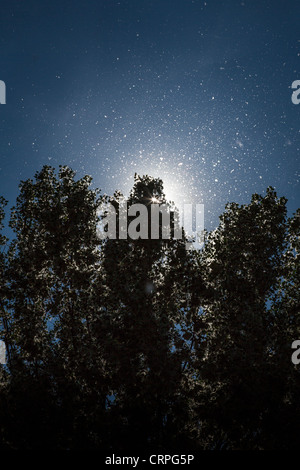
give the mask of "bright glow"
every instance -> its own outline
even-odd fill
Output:
[[[133,178],[133,174],[136,173],[141,176],[148,175],[154,178],[160,178],[163,182],[163,189],[167,202],[173,201],[176,207],[181,208],[183,204],[187,203],[202,202],[197,200],[194,191],[193,179],[189,174],[184,164],[174,166],[169,160],[175,158],[175,152],[157,152],[150,154],[144,152],[137,156],[137,161],[133,167],[128,165],[122,168],[122,170],[114,180],[115,189],[120,189],[126,197],[128,196],[134,184]],[[151,200],[154,203],[161,203],[154,194]]]
[[[180,178],[172,177],[166,173],[162,175],[165,196],[167,201],[173,201],[176,206],[180,206],[185,203],[192,202],[191,198],[189,198],[185,190],[186,185],[186,181],[182,177]]]

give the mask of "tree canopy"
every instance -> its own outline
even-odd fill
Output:
[[[88,175],[78,180],[73,169],[61,166],[57,174],[54,168],[45,165],[33,178],[21,182],[19,195],[10,215],[9,224],[14,233],[12,240],[0,234],[0,337],[6,344],[6,364],[0,366],[0,449],[88,449],[126,451],[129,447],[140,451],[201,450],[295,449],[299,447],[298,425],[300,417],[298,398],[300,390],[299,369],[291,360],[293,340],[300,339],[299,209],[291,218],[287,217],[286,198],[277,196],[273,188],[267,188],[265,196],[254,194],[247,205],[227,204],[216,229],[207,235],[202,250],[186,250],[185,235],[180,239],[99,239],[97,228],[101,219],[99,208],[108,201],[114,206],[118,218],[122,195],[119,191],[110,197],[91,187],[92,179]],[[128,200],[129,207],[136,203],[145,204],[151,219],[151,206],[158,201],[166,202],[161,179],[135,175],[134,185]],[[3,232],[6,200],[0,198],[0,228]]]

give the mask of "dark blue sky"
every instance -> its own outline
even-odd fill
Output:
[[[0,79],[5,81],[7,88],[7,104],[0,107],[0,193],[14,203],[20,180],[30,177],[46,163],[58,168],[59,164],[68,164],[81,176],[87,173],[93,176],[95,185],[107,193],[121,188],[126,194],[132,185],[134,173],[149,174],[164,178],[167,196],[191,202],[205,203],[206,228],[215,227],[227,201],[247,203],[254,192],[263,194],[269,185],[274,186],[279,194],[287,196],[290,214],[300,205],[299,188],[300,106],[291,102],[291,83],[300,78],[300,2],[285,0],[206,0],[148,0],[24,1],[11,1],[1,3],[0,27],[1,53]]]

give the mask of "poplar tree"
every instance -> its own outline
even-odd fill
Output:
[[[118,421],[116,438],[120,446],[145,449],[150,448],[184,446],[188,440],[189,414],[190,410],[188,392],[190,372],[186,366],[189,359],[190,345],[191,314],[187,294],[193,259],[185,248],[186,240],[183,232],[182,239],[162,239],[161,230],[159,239],[150,239],[151,215],[151,205],[156,204],[167,204],[163,190],[163,181],[146,176],[140,177],[136,174],[135,183],[128,200],[128,209],[134,204],[142,204],[147,208],[148,218],[148,231],[146,239],[107,240],[102,251],[106,286],[108,294],[107,314],[107,364],[111,364],[113,371],[113,391],[114,399],[111,409],[111,416],[117,416]],[[117,192],[110,202],[115,205],[117,214],[123,197]],[[176,212],[171,203],[168,207],[172,216],[176,217]],[[128,227],[131,221],[129,217]]]
[[[260,446],[262,428],[265,423],[275,386],[272,364],[273,349],[269,306],[270,298],[278,288],[283,266],[283,256],[286,246],[286,198],[278,198],[273,188],[268,188],[265,197],[254,194],[250,203],[240,206],[235,203],[227,204],[225,212],[221,215],[219,226],[209,234],[205,247],[198,260],[206,288],[206,298],[199,301],[200,325],[196,346],[197,354],[196,368],[203,382],[198,391],[198,413],[202,418],[204,446],[217,449],[226,449],[255,448]],[[286,358],[285,368],[290,367],[289,358]]]
[[[11,324],[9,334],[13,347],[10,369],[11,373],[11,394],[14,398],[12,411],[15,422],[14,437],[19,446],[58,446],[75,446],[78,441],[83,448],[86,440],[91,445],[94,418],[97,422],[98,414],[105,411],[106,390],[101,353],[101,342],[92,335],[92,325],[99,308],[94,304],[95,290],[101,300],[101,283],[99,279],[98,247],[96,235],[97,207],[97,192],[89,189],[91,178],[86,176],[75,182],[75,173],[67,167],[61,167],[57,178],[52,167],[45,166],[34,178],[21,183],[16,205],[13,209],[10,224],[16,236],[10,247],[10,263],[7,271],[9,291],[8,295]]]

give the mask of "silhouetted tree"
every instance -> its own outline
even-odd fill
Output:
[[[280,343],[287,332],[279,316],[288,318],[289,314],[281,309],[276,313],[270,300],[280,292],[283,276],[290,270],[286,264],[290,256],[287,249],[286,199],[277,197],[273,189],[269,187],[265,197],[254,194],[249,205],[228,204],[225,212],[220,218],[220,226],[210,234],[204,249],[198,256],[200,269],[206,286],[208,295],[201,302],[201,325],[196,344],[197,358],[196,365],[199,375],[203,380],[198,396],[198,415],[206,417],[203,424],[204,436],[200,436],[205,447],[228,449],[253,449],[276,446],[283,447],[287,437],[282,434],[282,429],[269,427],[270,417],[274,419],[285,402],[289,393],[288,377],[294,376],[291,361],[291,351],[292,335],[285,339],[285,351],[280,350],[281,360],[279,365],[274,329],[280,327],[275,336]],[[295,302],[296,290],[286,294],[290,302]],[[295,409],[296,401],[290,403],[289,410]],[[300,330],[293,329],[293,335],[297,334]],[[284,417],[288,420],[289,412]]]
[[[228,204],[217,228],[208,235],[203,250],[186,250],[186,239],[163,238],[162,217],[157,240],[141,236],[120,239],[119,226],[123,196],[119,191],[110,197],[90,188],[92,179],[86,176],[76,181],[74,172],[69,167],[60,167],[58,174],[47,165],[34,178],[21,182],[19,196],[11,214],[10,225],[16,236],[8,245],[6,237],[0,236],[0,294],[1,336],[7,347],[7,365],[0,368],[0,449],[94,449],[124,452],[129,448],[147,452],[151,450],[251,449],[296,448],[299,444],[296,428],[299,416],[299,368],[291,363],[291,344],[299,335],[299,211],[289,220],[286,214],[286,201],[269,188],[264,197],[255,194],[248,205]],[[154,204],[167,204],[173,229],[178,216],[176,208],[165,200],[162,180],[135,174],[134,185],[128,199],[128,211],[134,203],[146,206],[149,236]],[[100,239],[98,229],[103,216],[101,209],[108,203],[115,207],[117,239]],[[0,199],[0,229],[3,221],[5,201]],[[128,216],[126,231],[135,216]]]

